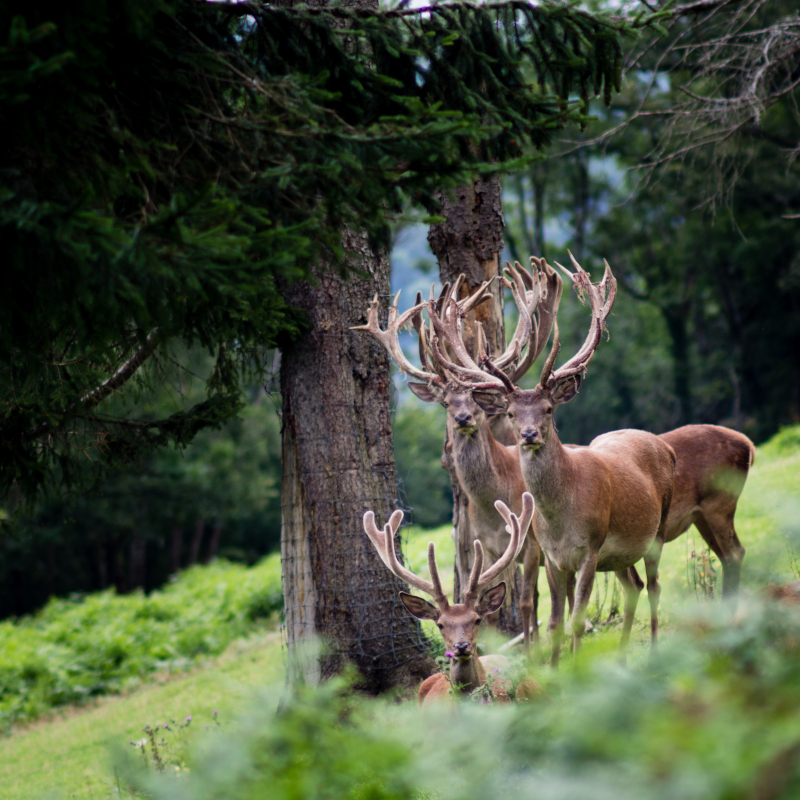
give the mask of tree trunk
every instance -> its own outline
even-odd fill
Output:
[[[182,535],[183,533],[182,526],[176,525],[172,530],[171,536],[170,559],[170,573],[175,574],[180,570],[182,549]]]
[[[207,563],[214,559],[216,555],[221,537],[222,531],[222,522],[217,522],[214,526],[208,548],[206,563]]]
[[[199,556],[200,550],[205,524],[205,520],[201,519],[196,522],[191,543],[188,566],[191,566],[197,563]]]
[[[135,533],[130,546],[129,579],[129,590],[144,586],[146,577],[146,540]]]
[[[453,190],[452,196],[442,196],[444,223],[430,227],[428,238],[432,250],[438,261],[441,283],[454,281],[462,273],[466,274],[460,297],[471,295],[484,281],[493,279],[501,273],[500,257],[503,247],[503,219],[499,177],[487,180],[477,179],[472,183]],[[465,586],[472,563],[474,534],[470,529],[467,513],[467,498],[459,486],[452,462],[449,443],[445,435],[442,463],[449,473],[452,481],[454,498],[453,524],[456,549],[455,564],[455,598],[460,599],[461,587]],[[482,323],[492,353],[500,353],[506,348],[502,296],[498,281],[492,283],[492,299],[479,305],[468,317],[464,339],[469,347],[474,334],[472,326],[476,320]],[[517,635],[523,628],[518,608],[521,597],[520,573],[517,567],[506,605],[500,610],[498,624],[501,629]],[[492,430],[497,440],[507,444],[515,443],[505,416],[492,420]]]
[[[392,384],[388,357],[382,346],[367,335],[349,330],[352,326],[366,323],[366,308],[376,293],[380,296],[384,321],[388,308],[389,258],[372,253],[365,234],[345,231],[350,266],[371,277],[342,279],[321,267],[318,271],[318,285],[295,284],[283,292],[287,300],[307,313],[309,327],[281,356],[283,482],[282,487],[282,555],[286,629],[292,678],[313,682],[339,672],[349,661],[359,668],[364,690],[375,693],[399,685],[412,685],[432,672],[434,665],[418,624],[401,603],[398,591],[408,588],[385,568],[362,528],[363,513],[371,508],[382,526],[398,504],[392,439],[390,401]],[[323,651],[313,657],[303,652],[302,643],[315,636],[323,638]]]

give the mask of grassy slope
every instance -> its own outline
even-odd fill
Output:
[[[736,518],[736,528],[740,539],[747,549],[742,578],[743,585],[754,590],[770,582],[783,583],[800,577],[793,568],[793,547],[800,552],[800,426],[784,430],[769,443],[761,447],[739,503]],[[660,620],[665,632],[687,603],[702,599],[702,591],[695,587],[694,560],[689,557],[692,551],[701,554],[706,550],[705,543],[693,526],[686,534],[664,548],[660,570],[661,591]],[[432,540],[436,544],[437,562],[444,571],[445,589],[451,592],[454,551],[450,525],[433,530],[410,529],[404,549],[408,553],[412,569],[426,576],[427,543]],[[612,628],[584,639],[588,653],[614,650],[618,637],[618,629]],[[643,645],[649,640],[649,617],[646,591],[642,593],[632,640]],[[540,600],[538,618],[546,626],[550,611],[549,592],[543,568],[539,577]],[[606,593],[604,609],[607,616],[614,581],[612,576],[601,575],[598,580],[601,596]],[[721,590],[722,570],[716,559],[712,558],[712,565],[716,570],[716,588]],[[433,623],[426,623],[429,635],[435,637],[437,632]]]
[[[141,737],[143,724],[194,715],[193,725],[200,731],[214,708],[219,709],[223,724],[240,707],[250,688],[282,681],[283,659],[276,633],[263,638],[233,644],[223,656],[185,676],[147,687],[125,697],[105,699],[92,708],[78,710],[40,722],[0,742],[0,797],[16,800],[39,797],[56,786],[61,796],[84,799],[118,796],[107,756],[108,746],[119,746]],[[786,535],[798,534],[800,499],[800,428],[794,428],[759,450],[757,461],[744,492],[737,516],[737,530],[748,551],[743,578],[744,584],[755,589],[770,580],[783,581],[795,578]],[[687,556],[692,549],[702,550],[703,542],[694,530],[665,548],[661,572],[662,585],[661,619],[667,634],[671,621],[696,594]],[[409,530],[404,544],[414,570],[424,573],[427,541],[435,541],[440,565],[452,565],[453,549],[449,526],[431,531]],[[619,629],[611,628],[585,638],[586,657],[615,650]],[[639,607],[632,661],[647,657],[647,602],[643,599]],[[549,613],[549,598],[543,573],[540,578],[539,618],[545,622]],[[547,680],[547,667],[538,667],[537,678]],[[571,669],[570,659],[563,660],[564,671]]]
[[[279,683],[283,677],[283,661],[279,633],[271,633],[232,644],[222,656],[188,674],[149,685],[126,696],[100,699],[94,707],[71,710],[42,720],[0,742],[0,797],[16,800],[51,796],[90,800],[119,795],[110,764],[109,750],[123,746],[134,752],[128,741],[142,739],[142,727],[193,715],[192,726],[187,732],[198,734],[212,718],[212,711],[216,709],[223,724],[235,714],[255,687]]]

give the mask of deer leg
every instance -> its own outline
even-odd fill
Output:
[[[570,615],[574,612],[575,606],[575,597],[576,575],[574,572],[569,575],[567,586],[567,598]]]
[[[658,635],[658,607],[661,589],[658,579],[658,569],[664,542],[657,536],[650,549],[644,558],[647,582],[647,590],[651,613],[651,648],[656,646]]]
[[[593,588],[596,570],[598,552],[590,552],[585,558],[578,571],[576,581],[575,603],[571,618],[573,653],[576,657],[580,646],[581,640],[585,632],[585,622],[586,614]]]
[[[625,662],[625,652],[627,648],[640,594],[644,585],[634,566],[627,569],[616,571],[616,575],[622,585],[625,598],[622,635],[619,647],[621,654],[621,661]]]
[[[545,559],[545,569],[551,595],[551,615],[548,627],[552,644],[551,659],[551,667],[557,667],[559,662],[560,650],[564,637],[564,606],[566,598],[569,572],[560,570],[547,559]]]
[[[704,540],[719,559],[723,568],[723,597],[729,597],[735,594],[739,587],[742,561],[746,552],[737,536],[734,526],[735,505],[733,508],[718,508],[706,509],[695,519],[695,524]]]
[[[520,611],[523,623],[523,646],[526,653],[530,650],[531,639],[537,643],[539,639],[538,622],[538,580],[540,557],[540,549],[537,542],[532,541],[529,533],[529,538],[524,554],[524,575],[523,590],[520,605]]]

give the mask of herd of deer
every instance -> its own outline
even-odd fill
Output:
[[[579,648],[596,572],[614,572],[623,586],[625,598],[621,648],[628,642],[640,593],[645,586],[634,565],[643,558],[651,616],[651,646],[657,642],[659,593],[658,568],[663,546],[694,525],[723,565],[723,595],[737,591],[744,550],[733,527],[736,506],[755,454],[753,443],[740,432],[713,425],[689,425],[659,436],[630,428],[603,434],[586,446],[562,445],[554,421],[555,409],[575,397],[602,335],[616,296],[616,281],[607,263],[602,281],[596,285],[570,254],[575,273],[557,265],[572,281],[581,300],[588,298],[591,314],[590,332],[578,352],[557,369],[554,364],[560,349],[557,315],[562,291],[562,278],[544,259],[531,258],[532,271],[509,263],[501,283],[510,290],[518,311],[517,328],[503,354],[491,355],[480,323],[474,323],[471,349],[465,341],[466,315],[489,295],[489,283],[462,299],[462,278],[425,303],[418,293],[415,306],[400,315],[395,298],[385,331],[379,325],[377,296],[368,310],[367,324],[359,327],[378,339],[402,371],[420,382],[408,384],[419,399],[444,405],[455,473],[468,500],[469,529],[475,532],[474,563],[462,602],[451,606],[442,590],[432,542],[427,553],[431,580],[425,581],[399,563],[393,543],[404,514],[396,510],[382,530],[377,527],[372,511],[365,513],[364,528],[387,568],[434,601],[402,593],[403,604],[416,618],[433,620],[440,628],[451,663],[450,676],[433,675],[420,686],[420,702],[448,693],[451,685],[468,694],[495,678],[502,656],[477,656],[476,640],[479,624],[504,604],[506,582],[492,583],[515,562],[523,563],[524,584],[520,607],[526,651],[538,636],[536,588],[542,552],[552,601],[549,629],[552,643],[551,664],[557,665],[564,634],[565,601],[570,600],[573,651]],[[421,367],[409,362],[400,347],[398,332],[409,323],[417,332]],[[535,389],[521,390],[519,381],[543,351],[553,330],[553,342]],[[497,441],[489,423],[504,416],[513,432],[513,446]],[[542,690],[530,680],[521,693],[529,697]]]

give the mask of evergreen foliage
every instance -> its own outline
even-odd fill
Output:
[[[13,488],[10,506],[35,498],[49,474],[64,489],[167,444],[184,445],[203,427],[217,425],[240,409],[239,380],[261,369],[261,349],[296,334],[302,319],[282,301],[279,281],[306,277],[311,263],[340,259],[342,224],[359,225],[376,244],[387,240],[388,222],[408,196],[434,212],[433,192],[479,170],[508,169],[527,147],[541,147],[563,124],[586,122],[584,99],[598,91],[608,98],[619,81],[622,37],[640,27],[658,25],[659,13],[631,21],[591,14],[557,2],[531,7],[515,0],[483,6],[443,4],[424,12],[400,10],[377,13],[172,0],[27,4],[11,0],[0,9],[0,137],[0,247],[8,262],[0,305],[0,497]],[[109,415],[101,401],[135,384],[140,391],[162,379],[151,355],[173,339],[207,348],[217,357],[204,400],[167,418]],[[525,63],[533,64],[535,81],[522,74]]]
[[[180,569],[216,557],[251,564],[280,547],[280,431],[273,398],[251,391],[248,403],[236,419],[230,420],[217,430],[203,429],[184,450],[160,449],[143,457],[138,465],[112,472],[89,491],[39,502],[34,515],[19,514],[13,535],[0,538],[0,618],[24,615],[44,606],[51,597],[98,591],[114,586],[120,595],[140,588],[147,592],[161,586]],[[162,395],[158,408],[167,406]],[[195,367],[200,359],[189,359]]]

